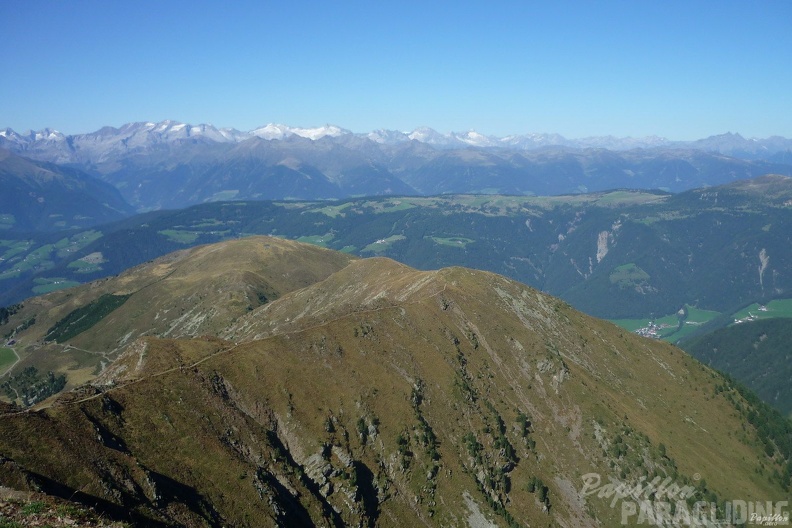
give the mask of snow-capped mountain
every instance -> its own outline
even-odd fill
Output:
[[[379,144],[392,144],[410,141],[411,139],[408,134],[404,132],[382,129],[378,129],[364,135],[366,138]]]
[[[526,134],[522,135],[513,135],[507,136],[501,139],[502,146],[528,150],[550,146],[565,146],[568,142],[564,137],[558,134]]]
[[[337,137],[348,134],[352,134],[352,132],[334,125],[326,125],[321,127],[309,128],[292,127],[280,124],[268,124],[250,131],[248,137],[253,136],[268,140],[281,140],[294,135],[313,140],[317,140],[326,137]]]
[[[446,147],[453,147],[460,146],[461,142],[457,138],[450,134],[442,134],[429,127],[420,127],[407,134],[408,139],[435,146]]]
[[[507,194],[553,194],[621,188],[659,188],[673,192],[771,173],[792,175],[792,141],[783,138],[747,139],[733,133],[694,142],[674,142],[658,137],[635,138],[595,137],[569,140],[557,134],[531,134],[494,137],[474,131],[442,133],[424,126],[410,132],[382,130],[361,134],[330,124],[310,129],[270,123],[247,132],[205,124],[193,125],[169,120],[160,122],[140,122],[105,128],[87,134],[67,135],[52,129],[18,133],[10,129],[0,130],[0,147],[23,157],[77,168],[116,187],[125,199],[139,210],[174,208],[219,199],[326,199],[357,195],[501,192]]]
[[[534,133],[498,137],[485,135],[475,131],[442,133],[428,127],[419,127],[410,132],[379,129],[371,132],[359,134],[332,124],[310,128],[296,127],[271,123],[249,131],[242,131],[232,128],[218,128],[209,124],[192,125],[169,120],[156,123],[150,122],[127,123],[118,128],[105,127],[95,132],[68,136],[50,128],[19,133],[9,128],[0,131],[0,147],[43,160],[60,163],[100,163],[116,156],[154,147],[186,142],[239,143],[255,137],[269,141],[282,140],[295,136],[315,141],[325,138],[358,137],[382,145],[389,145],[414,141],[442,149],[471,148],[499,148],[529,150],[551,147],[563,147],[575,149],[596,148],[621,151],[639,148],[680,148],[700,150],[753,159],[768,159],[777,153],[792,150],[792,140],[776,136],[765,139],[747,139],[737,134],[728,133],[690,142],[679,142],[656,136],[639,138],[606,136],[568,139],[558,134]]]
[[[493,147],[502,146],[500,139],[498,138],[483,135],[473,130],[462,133],[453,133],[452,135],[461,142],[470,146],[479,147]]]
[[[4,144],[6,148],[10,148],[14,145],[22,146],[37,142],[48,143],[57,143],[66,140],[66,136],[59,131],[47,128],[37,131],[29,130],[20,134],[9,128],[0,130],[0,144]]]
[[[167,120],[158,123],[148,122],[129,123],[117,128],[108,126],[91,133],[67,136],[57,131],[49,129],[19,134],[8,128],[0,133],[0,146],[35,159],[57,163],[84,163],[91,164],[102,163],[120,156],[161,146],[182,142],[237,143],[251,136],[233,129],[219,129],[211,125],[191,125]]]
[[[773,136],[765,139],[751,138],[746,138],[738,133],[724,133],[689,143],[692,148],[748,159],[772,159],[778,161],[784,159],[789,162],[792,151],[792,140],[778,136]]]

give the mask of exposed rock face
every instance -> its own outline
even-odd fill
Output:
[[[597,245],[597,250],[596,257],[597,263],[600,263],[607,254],[609,249],[608,247],[609,231],[601,231],[598,236]]]
[[[738,408],[750,408],[732,392],[714,390],[729,383],[673,346],[638,338],[610,324],[584,316],[559,300],[494,274],[460,268],[421,272],[385,259],[336,261],[321,274],[304,269],[315,264],[316,248],[271,241],[279,258],[264,260],[257,274],[279,295],[216,326],[216,334],[175,339],[146,336],[130,338],[117,359],[94,384],[65,394],[47,408],[23,413],[9,407],[0,417],[0,479],[9,486],[42,491],[100,505],[111,516],[128,510],[152,525],[268,526],[297,525],[342,526],[498,526],[548,523],[560,526],[608,526],[620,523],[621,507],[612,507],[610,498],[578,494],[586,474],[633,484],[656,474],[685,486],[701,475],[707,482],[699,491],[722,499],[781,500],[786,492],[768,478],[736,480],[722,473],[723,466],[743,475],[772,462],[757,446],[755,428],[745,428]],[[225,262],[210,255],[246,254],[241,241],[158,262],[163,284],[201,282],[202,292],[215,287],[207,271]],[[314,277],[301,287],[287,287],[295,277]],[[207,320],[216,320],[224,305],[218,299]],[[111,279],[119,284],[134,285],[129,276]],[[337,256],[326,251],[319,256],[329,262]]]
[[[764,274],[769,264],[770,258],[765,248],[762,248],[759,254],[760,265],[759,268],[759,281],[763,291],[764,289],[764,281],[763,283]]]

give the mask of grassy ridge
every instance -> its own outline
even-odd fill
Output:
[[[0,453],[16,464],[0,464],[0,480],[20,486],[32,486],[30,475],[43,475],[69,497],[78,489],[84,502],[127,511],[170,525],[276,526],[285,524],[352,526],[455,525],[474,508],[499,525],[619,525],[619,511],[605,497],[578,497],[582,476],[591,472],[627,483],[659,477],[696,487],[696,499],[781,500],[788,495],[789,436],[785,425],[758,410],[720,375],[666,343],[644,339],[573,310],[568,304],[496,274],[455,267],[425,273],[384,258],[360,259],[283,239],[260,237],[231,241],[172,254],[110,279],[25,304],[5,325],[37,316],[41,321],[16,336],[20,343],[32,342],[49,327],[49,340],[80,334],[65,347],[46,342],[55,359],[85,348],[99,354],[120,348],[120,355],[90,386],[83,386],[34,412],[0,414]],[[48,395],[65,381],[53,368],[26,368],[6,386],[6,398],[28,403]],[[134,291],[127,301],[111,293]]]
[[[184,247],[255,234],[264,234],[315,243],[332,249],[387,256],[421,269],[461,265],[500,273],[560,297],[588,313],[610,319],[645,318],[673,312],[685,303],[720,312],[755,301],[764,302],[768,292],[792,291],[792,281],[782,270],[792,266],[792,254],[785,238],[792,220],[792,209],[785,206],[786,194],[775,199],[735,185],[674,195],[620,190],[582,195],[548,197],[459,195],[431,197],[391,197],[352,199],[339,202],[224,202],[205,204],[178,211],[158,211],[104,227],[102,233],[14,240],[4,235],[3,252],[7,254],[0,263],[0,304],[16,302],[38,291],[33,279],[86,281],[114,274],[144,261]],[[755,270],[762,254],[768,264],[761,278]],[[63,246],[90,241],[86,246]],[[728,277],[728,285],[716,277]]]
[[[784,427],[746,426],[745,413],[758,425],[762,417],[721,376],[665,343],[649,341],[583,315],[562,302],[495,275],[461,268],[422,273],[385,259],[353,260],[330,276],[243,314],[218,338],[182,339],[145,338],[129,348],[99,385],[72,393],[40,412],[1,416],[0,451],[18,464],[0,466],[0,478],[25,483],[20,467],[84,493],[84,500],[129,507],[139,515],[183,525],[236,525],[277,526],[296,518],[303,524],[370,526],[452,525],[475,508],[498,525],[588,525],[617,526],[620,512],[606,497],[578,498],[582,475],[593,472],[625,482],[667,477],[679,485],[696,486],[696,499],[782,500],[789,493],[782,487],[786,448]],[[211,282],[206,287],[216,291],[219,278],[193,263],[167,276],[181,282]],[[293,273],[304,259],[307,248],[288,259]],[[244,240],[229,246],[227,255],[238,257]],[[204,257],[215,259],[219,252],[206,247]],[[213,262],[220,271],[228,264],[218,257]]]

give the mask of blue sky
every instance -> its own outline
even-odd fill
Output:
[[[71,1],[1,0],[0,5],[0,126],[20,131],[50,127],[69,133],[81,133],[134,121],[175,120],[248,130],[272,122],[304,127],[333,123],[360,133],[379,128],[410,130],[425,124],[442,132],[472,130],[500,136],[534,132],[555,132],[571,138],[599,135],[634,136],[659,135],[674,139],[693,139],[731,131],[749,137],[792,136],[792,2],[788,1],[473,2],[411,1],[224,2],[184,1]]]

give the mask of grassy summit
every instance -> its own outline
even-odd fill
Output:
[[[691,492],[673,507],[690,509],[695,501],[778,501],[788,497],[789,439],[781,434],[761,433],[747,418],[754,408],[727,380],[671,345],[639,338],[609,323],[585,316],[561,301],[498,275],[461,268],[419,271],[385,258],[358,259],[312,246],[266,238],[253,238],[200,248],[161,259],[114,279],[37,300],[38,312],[27,304],[6,323],[34,316],[48,321],[34,324],[19,338],[32,347],[46,326],[108,293],[131,295],[126,302],[73,340],[114,348],[114,358],[92,382],[26,413],[9,408],[0,417],[0,480],[8,486],[43,491],[100,506],[112,517],[131,513],[151,525],[226,526],[322,525],[327,526],[489,526],[610,526],[636,523],[635,499],[590,492],[595,478],[633,485],[659,478]],[[238,285],[232,292],[249,292],[249,284],[266,284],[272,297],[248,305],[226,291],[227,284]],[[145,323],[151,325],[148,334],[125,335]],[[653,505],[669,500],[656,495],[644,497]]]

